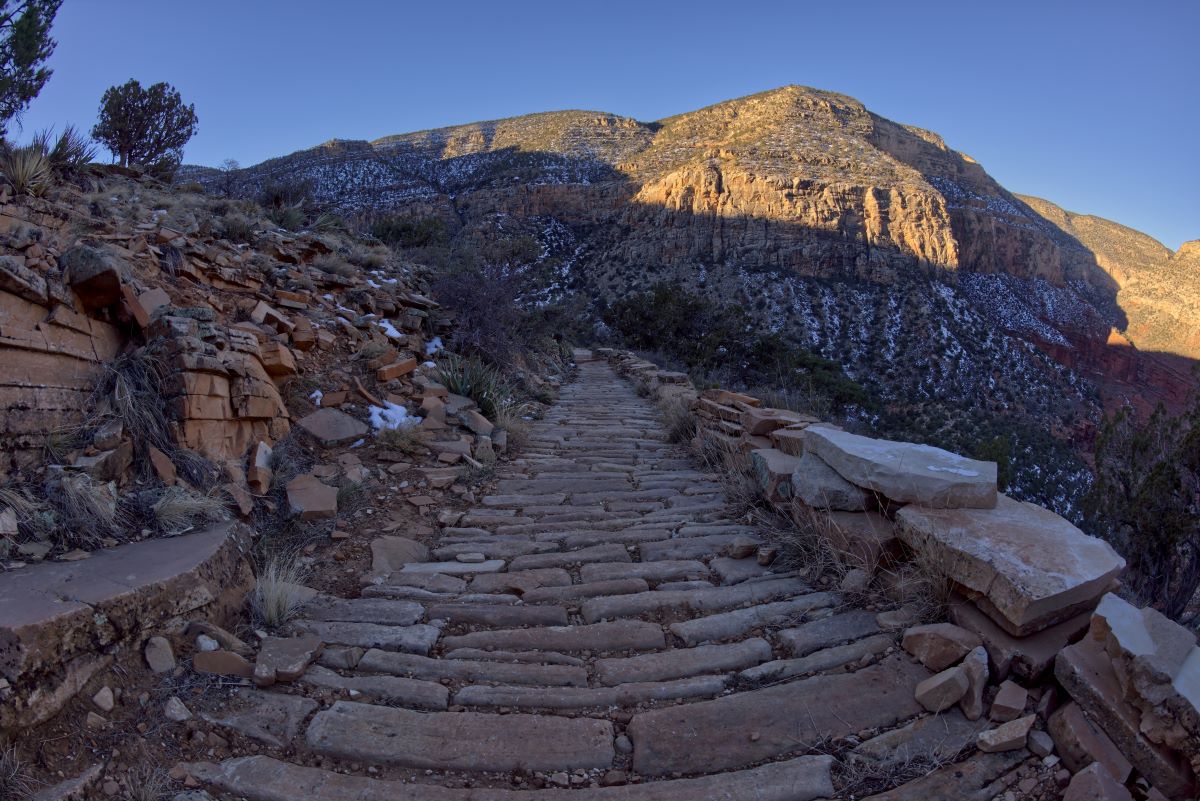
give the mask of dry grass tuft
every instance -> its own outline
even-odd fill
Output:
[[[177,535],[209,522],[225,518],[227,514],[226,500],[218,495],[204,495],[182,487],[170,487],[165,489],[152,508],[154,517],[160,529],[168,535]]]
[[[530,422],[524,418],[531,410],[529,404],[504,403],[496,411],[494,423],[496,427],[507,432],[507,447],[510,452],[521,450],[527,443],[531,429]]]
[[[662,415],[665,424],[668,440],[673,443],[688,445],[696,435],[698,430],[698,421],[687,398],[679,395],[671,395],[660,400],[657,405]]]
[[[119,508],[115,491],[110,485],[98,483],[85,474],[64,474],[57,483],[56,491],[48,493],[48,499],[54,507],[59,523],[55,532],[58,540],[67,546],[78,547],[94,546],[103,538],[117,535],[124,528],[125,518]]]
[[[731,512],[738,517],[768,508],[762,496],[758,480],[753,471],[749,458],[734,445],[728,441],[706,436],[701,438],[700,447],[700,456],[708,468],[717,474],[722,484]]]
[[[124,801],[159,801],[167,795],[170,787],[170,780],[168,774],[162,768],[151,766],[141,766],[130,769],[126,776],[127,793],[124,797]]]
[[[304,592],[302,583],[306,575],[304,569],[293,555],[280,553],[270,558],[259,574],[251,598],[251,612],[257,624],[271,628],[277,628],[292,618],[303,603]]]
[[[422,454],[428,450],[423,441],[421,436],[414,427],[407,426],[405,427],[388,428],[377,431],[375,435],[375,441],[382,448],[398,451],[408,454]]]
[[[10,745],[0,749],[0,798],[4,801],[16,801],[24,799],[33,794],[35,787],[25,762],[19,756],[15,748]]]
[[[834,784],[839,798],[859,799],[875,795],[927,776],[955,761],[958,755],[946,755],[938,753],[907,754],[902,758],[879,761],[852,754],[836,755],[833,770]]]

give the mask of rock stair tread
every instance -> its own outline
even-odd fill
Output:
[[[760,530],[726,515],[721,480],[665,439],[657,413],[602,361],[588,361],[544,419],[535,423],[526,447],[471,509],[443,529],[428,562],[410,563],[348,600],[319,595],[292,625],[319,635],[330,645],[295,686],[355,694],[313,714],[302,737],[313,754],[331,761],[337,771],[299,766],[260,756],[193,765],[192,775],[228,793],[256,801],[684,801],[807,801],[835,796],[829,756],[797,756],[814,740],[912,720],[922,712],[911,691],[929,672],[902,652],[855,671],[794,678],[884,655],[895,638],[867,624],[865,613],[823,611],[843,602],[838,593],[814,591],[795,575],[772,573],[752,559],[729,559],[723,551],[739,537],[761,542]],[[592,770],[592,787],[532,790],[443,787],[438,771],[475,772],[484,783],[508,783],[493,773]],[[400,782],[345,774],[384,764],[427,771],[426,777]],[[618,756],[609,710],[629,709],[625,732],[633,743],[632,757]],[[628,763],[640,780],[623,786],[594,787],[599,772]],[[792,642],[847,621],[857,622],[838,635],[810,636],[814,648]],[[464,553],[483,553],[484,563],[458,562]],[[779,635],[781,659],[765,637]]]

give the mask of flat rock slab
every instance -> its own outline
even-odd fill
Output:
[[[1020,502],[1001,494],[994,509],[927,509],[909,505],[897,512],[897,532],[901,539],[918,552],[918,558],[938,566],[956,583],[983,602],[981,606],[1003,628],[1016,636],[1025,636],[1066,619],[1095,604],[1109,588],[1126,564],[1107,542],[1087,535],[1057,514],[1033,504]]]
[[[428,654],[440,635],[440,630],[432,626],[421,624],[410,626],[392,626],[367,623],[349,623],[303,620],[293,621],[292,626],[299,631],[318,635],[324,643],[372,648],[380,648],[418,654]]]
[[[785,679],[828,670],[857,662],[866,657],[880,655],[895,643],[891,635],[879,634],[846,644],[823,649],[800,658],[770,661],[741,671],[739,677],[744,681],[756,684]]]
[[[444,710],[448,707],[449,690],[440,683],[387,675],[375,676],[343,676],[330,669],[319,666],[312,666],[304,673],[300,680],[302,684],[325,688],[357,692],[369,700],[427,710]]]
[[[487,574],[477,576],[470,582],[469,591],[480,593],[509,593],[521,595],[531,590],[543,587],[563,587],[571,584],[571,576],[566,570],[559,568],[543,568],[538,569]]]
[[[359,623],[369,623],[408,626],[420,620],[425,613],[422,604],[410,601],[375,598],[344,599],[331,596],[317,596],[298,610],[299,617],[314,620]]]
[[[581,618],[590,623],[605,619],[636,616],[649,613],[718,611],[751,603],[760,603],[806,592],[810,587],[796,579],[776,579],[708,589],[677,591],[653,591],[624,596],[610,596],[586,601],[581,608]]]
[[[975,742],[977,735],[991,725],[985,720],[968,721],[958,709],[950,709],[939,714],[927,715],[899,728],[881,734],[862,743],[853,750],[854,754],[884,763],[904,763],[912,760],[927,759],[938,762],[953,758]]]
[[[655,582],[682,579],[699,579],[708,577],[709,569],[704,563],[693,560],[666,560],[657,562],[617,563],[596,563],[584,565],[580,570],[581,582],[595,582],[631,578],[640,578]]]
[[[646,776],[709,772],[733,768],[787,754],[827,737],[838,737],[867,728],[892,725],[922,711],[913,697],[914,686],[930,674],[922,667],[902,657],[895,657],[851,674],[820,676],[700,702],[635,714],[626,731],[634,743],[633,768]]]
[[[521,597],[526,603],[558,602],[614,595],[625,595],[648,591],[650,586],[644,579],[632,578],[579,584],[557,587],[543,587],[530,591]]]
[[[234,796],[260,801],[737,801],[810,801],[835,795],[831,777],[832,758],[827,756],[806,756],[749,769],[697,778],[632,784],[604,788],[550,789],[527,791],[500,789],[460,789],[408,782],[378,780],[295,765],[262,755],[230,759],[218,764],[196,762],[186,766],[189,774],[197,779]]]
[[[476,661],[464,658],[442,659],[371,649],[359,661],[356,669],[363,672],[396,674],[440,681],[444,679],[472,682],[495,682],[514,685],[587,687],[589,674],[582,666],[554,664],[536,664]]]
[[[305,718],[317,708],[317,701],[303,697],[263,691],[242,689],[237,692],[237,708],[224,716],[204,714],[203,718],[212,724],[231,729],[260,742],[278,748],[286,747],[296,736]]]
[[[692,559],[702,559],[715,555],[743,535],[733,534],[711,534],[700,536],[684,536],[674,539],[645,543],[638,548],[643,561],[650,561]]]
[[[1003,629],[973,603],[957,595],[952,595],[949,607],[949,617],[952,622],[979,635],[988,653],[990,674],[995,681],[1003,680],[1012,674],[1029,681],[1036,680],[1053,665],[1056,655],[1069,643],[1078,640],[1089,627],[1091,614],[1082,613],[1029,636],[1015,637]]]
[[[515,606],[499,604],[438,604],[429,606],[428,615],[430,620],[445,620],[452,623],[486,627],[539,626],[567,626],[568,616],[565,608],[554,606]]]
[[[400,571],[401,574],[421,573],[437,573],[445,575],[470,575],[484,573],[494,573],[503,570],[506,563],[501,558],[474,563],[466,563],[455,561],[439,562],[406,563]]]
[[[424,544],[402,536],[389,535],[377,537],[371,541],[372,569],[363,579],[368,583],[380,578],[385,578],[393,572],[398,571],[407,563],[424,562],[429,558],[429,548]]]
[[[817,650],[878,633],[879,629],[875,613],[864,610],[853,610],[806,623],[798,627],[779,632],[779,637],[784,646],[793,657],[802,657]]]
[[[515,714],[503,715],[470,712],[450,713],[428,713],[343,701],[317,714],[309,725],[306,738],[309,748],[320,754],[354,761],[398,765],[421,769],[483,771],[543,770],[548,771],[606,768],[612,764],[614,755],[612,723],[605,720]]]
[[[785,601],[761,604],[750,607],[670,624],[670,632],[688,645],[693,645],[733,638],[761,626],[776,625],[799,619],[810,611],[837,605],[841,599],[836,593],[821,592],[808,594]]]
[[[467,634],[445,637],[443,643],[446,649],[463,648],[489,648],[523,650],[543,650],[575,652],[584,650],[598,652],[657,650],[666,647],[665,635],[658,624],[633,619],[587,625],[471,632]]]
[[[631,558],[625,547],[619,544],[611,543],[577,550],[521,556],[513,559],[510,565],[512,570],[524,570],[537,568],[562,567],[578,563],[609,562],[630,562]]]
[[[708,645],[671,650],[625,658],[597,659],[594,664],[597,678],[602,685],[611,686],[635,682],[656,682],[707,674],[716,674],[744,668],[769,660],[773,654],[770,644],[762,638],[753,638],[742,642],[726,645]]]
[[[1005,788],[994,786],[994,782],[1029,756],[1024,749],[1001,753],[977,754],[966,760],[943,767],[927,775],[889,791],[870,796],[862,801],[989,801],[1002,795]]]
[[[798,500],[815,509],[860,512],[874,508],[875,502],[871,492],[849,482],[813,452],[807,451],[799,459],[791,476],[792,495]]]
[[[634,683],[610,687],[552,688],[514,687],[473,685],[461,688],[454,696],[454,703],[462,706],[507,707],[530,710],[537,709],[562,710],[596,708],[632,707],[644,702],[714,696],[720,694],[728,684],[726,678],[719,676],[703,676],[664,682]]]
[[[976,461],[932,446],[869,438],[821,425],[815,425],[805,429],[804,442],[805,450],[816,455],[850,483],[876,492],[898,503],[914,503],[933,508],[992,508],[996,502],[997,463]]]
[[[364,437],[368,434],[369,428],[365,423],[337,409],[330,407],[324,407],[300,419],[296,424],[323,445],[328,447],[351,442]]]

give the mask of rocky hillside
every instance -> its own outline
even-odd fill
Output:
[[[1182,403],[1191,388],[1188,364],[1198,353],[1195,324],[1200,287],[1194,247],[1174,255],[1148,237],[1099,218],[1074,215],[1043,201],[1013,194],[993,180],[975,160],[949,148],[937,134],[881,118],[850,97],[791,85],[652,123],[602,113],[574,111],[530,115],[359,142],[336,141],[227,175],[193,167],[186,178],[251,197],[271,185],[309,182],[314,199],[346,212],[440,219],[452,247],[480,252],[479,242],[531,236],[540,246],[507,266],[528,272],[541,302],[582,294],[598,317],[607,303],[666,280],[750,311],[760,328],[837,362],[882,401],[889,432],[969,451],[998,432],[1013,439],[1014,489],[1070,513],[1085,470],[1068,452],[1085,450],[1103,407],[1124,401]]]

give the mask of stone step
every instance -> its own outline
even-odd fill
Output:
[[[817,651],[801,658],[770,661],[741,671],[739,678],[747,683],[756,684],[785,679],[828,670],[859,661],[865,657],[879,655],[895,644],[894,638],[890,635],[880,634],[850,643]]]
[[[556,541],[565,549],[574,549],[609,543],[616,543],[624,545],[638,545],[642,543],[670,539],[672,532],[665,528],[615,530],[581,530],[544,532],[533,535],[538,541]]]
[[[335,671],[318,665],[309,667],[299,680],[303,684],[318,687],[358,692],[367,700],[425,710],[446,710],[450,693],[446,687],[438,683],[394,676],[342,676]]]
[[[556,544],[535,542],[526,540],[479,540],[442,546],[432,551],[432,556],[437,560],[453,561],[459,554],[472,553],[480,553],[489,559],[506,559],[557,550]]]
[[[643,561],[651,561],[685,559],[701,559],[719,554],[722,549],[733,543],[736,538],[746,535],[730,534],[714,534],[689,537],[680,532],[676,539],[647,543],[639,547],[639,553]]]
[[[625,546],[613,543],[576,550],[523,556],[513,559],[509,566],[512,571],[536,568],[562,567],[579,563],[604,562],[630,562],[631,558]]]
[[[636,682],[656,682],[707,674],[717,674],[749,667],[770,660],[773,654],[770,644],[760,637],[728,645],[708,645],[682,649],[676,649],[624,658],[609,658],[597,659],[594,664],[597,681],[606,687]]]
[[[636,713],[625,731],[634,744],[632,769],[647,776],[714,771],[736,768],[803,750],[819,740],[841,737],[860,730],[894,725],[924,711],[914,698],[914,688],[931,673],[906,657],[896,656],[854,673],[819,676],[699,702]]]
[[[454,576],[479,574],[493,572],[498,572],[504,569],[506,562],[500,558],[477,563],[464,563],[456,561],[447,561],[416,563],[408,563],[401,569],[400,574],[408,574],[437,573]]]
[[[328,596],[319,596],[298,609],[298,616],[308,619],[333,622],[352,622],[386,624],[404,626],[412,625],[424,616],[424,608],[421,604],[409,601],[374,598],[345,599]]]
[[[875,613],[865,610],[853,610],[809,622],[795,628],[780,631],[778,635],[780,641],[793,657],[802,657],[817,650],[874,634],[880,632]]]
[[[612,765],[614,753],[612,724],[608,720],[520,714],[494,714],[470,712],[423,712],[344,701],[339,701],[316,714],[307,728],[306,744],[315,753],[348,761],[396,765],[418,769],[484,771],[542,770],[549,771],[606,768]]]
[[[526,603],[561,602],[605,596],[637,593],[649,590],[649,586],[644,579],[634,578],[609,581],[578,584],[568,586],[540,588],[529,592],[522,598]]]
[[[520,651],[488,650],[469,648],[460,648],[443,654],[443,659],[455,659],[520,663],[566,665],[582,667],[586,665],[585,660],[565,654],[549,651]]]
[[[513,687],[474,685],[464,687],[454,694],[453,701],[456,705],[483,707],[508,707],[531,710],[573,710],[594,708],[631,707],[644,702],[716,696],[724,690],[730,680],[724,676],[699,676],[672,681],[621,684],[617,686],[572,688]]]
[[[707,642],[712,642],[734,638],[761,626],[777,625],[795,622],[813,610],[835,606],[841,603],[841,596],[835,593],[819,592],[804,595],[784,601],[774,602],[674,623],[669,626],[670,633],[689,646]]]
[[[451,623],[471,625],[488,628],[523,626],[565,626],[569,623],[566,608],[558,606],[545,606],[490,604],[455,604],[432,604],[427,611],[430,620],[445,620]]]
[[[491,648],[517,650],[543,650],[573,652],[585,651],[600,652],[659,650],[667,646],[661,625],[635,620],[623,620],[611,622],[576,626],[483,631],[445,637],[442,645],[447,649],[464,648]]]
[[[428,654],[440,636],[440,630],[433,626],[422,624],[407,626],[392,626],[367,623],[350,623],[298,620],[291,623],[292,627],[301,633],[310,633],[318,636],[327,644],[354,646],[366,648],[375,648],[419,654]]]
[[[791,578],[687,591],[652,591],[630,595],[597,598],[584,602],[580,613],[585,622],[592,623],[602,620],[636,616],[652,613],[706,612],[727,609],[749,603],[763,603],[806,592],[811,589],[801,581]]]
[[[582,582],[595,582],[629,578],[639,578],[653,582],[657,582],[681,579],[686,580],[701,579],[709,576],[709,569],[704,563],[693,560],[665,560],[657,562],[621,563],[593,563],[583,565],[580,570],[580,578]]]
[[[422,656],[371,649],[364,654],[355,669],[365,673],[383,673],[439,681],[443,679],[472,682],[496,682],[514,685],[587,687],[588,673],[581,665],[540,664],[480,661],[462,658],[452,659],[434,659]]]
[[[475,576],[467,588],[472,592],[523,594],[530,590],[542,587],[558,587],[571,585],[572,581],[570,574],[562,568],[543,568],[539,569],[512,571]]]

